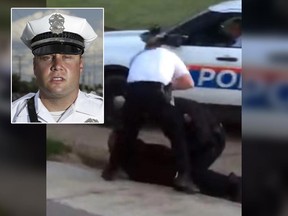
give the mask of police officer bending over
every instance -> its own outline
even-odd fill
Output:
[[[85,51],[97,37],[96,33],[85,19],[77,17],[55,13],[36,20],[28,22],[21,37],[22,41],[31,49],[34,55],[33,62],[33,68],[39,88],[37,93],[30,93],[13,102],[12,107],[12,122],[23,123],[31,122],[54,123],[103,123],[103,102],[102,98],[92,93],[87,94],[79,90],[79,83],[80,75],[83,71],[83,62],[82,55]]]
[[[156,121],[160,126],[163,131],[171,141],[172,148],[176,161],[176,166],[178,171],[175,177],[174,182],[175,189],[189,193],[193,193],[199,190],[191,179],[189,174],[191,169],[191,165],[185,138],[184,119],[183,115],[171,104],[171,98],[165,92],[165,86],[172,85],[172,89],[188,89],[193,87],[194,83],[185,65],[177,55],[166,49],[160,47],[162,43],[163,37],[158,35],[153,35],[149,34],[146,39],[146,45],[145,49],[134,57],[131,62],[128,78],[127,94],[125,103],[123,109],[123,137],[120,143],[111,153],[109,163],[102,174],[103,178],[107,180],[112,180],[115,176],[116,172],[119,167],[119,161],[125,160],[124,156],[128,155],[132,158],[139,130],[142,125],[144,118],[148,116]],[[126,159],[127,163],[132,160]]]

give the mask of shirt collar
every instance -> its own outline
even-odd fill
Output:
[[[35,107],[36,113],[38,116],[39,119],[40,117],[43,121],[50,122],[56,122],[53,118],[48,110],[43,104],[40,98],[40,92],[38,91],[35,95]]]
[[[79,90],[78,95],[76,101],[72,104],[61,118],[61,119],[65,119],[68,116],[73,112],[77,112],[97,117],[91,109],[92,108],[86,105],[85,106],[85,101],[87,101],[87,96],[86,98],[85,93]],[[55,121],[48,110],[43,104],[39,96],[39,91],[38,91],[35,96],[35,107],[37,115],[47,122],[55,122]]]

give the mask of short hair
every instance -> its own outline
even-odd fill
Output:
[[[240,25],[239,26],[241,29],[242,25],[242,19],[240,18],[236,18],[231,22],[234,24]]]
[[[231,26],[236,24],[237,25],[241,28],[242,26],[242,18],[240,17],[236,17],[229,19],[224,22],[221,26],[224,30],[225,29],[231,27]]]

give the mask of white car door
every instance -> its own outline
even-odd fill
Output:
[[[230,19],[234,19],[236,17],[241,18],[241,13],[220,13],[208,11],[171,30],[169,33],[186,35],[188,38],[182,46],[171,48],[186,64],[194,80],[196,86],[194,89],[182,91],[175,91],[173,95],[195,100],[203,103],[225,105],[232,105],[241,106],[241,90],[242,86],[241,77],[241,66],[242,60],[241,47],[234,47],[230,45],[231,39],[221,31],[221,25]]]

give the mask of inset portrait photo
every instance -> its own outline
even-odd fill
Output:
[[[26,123],[63,124],[69,123],[76,124],[98,124],[104,123],[103,73],[103,28],[104,12],[102,8],[11,8],[11,15],[11,92],[11,123]]]

